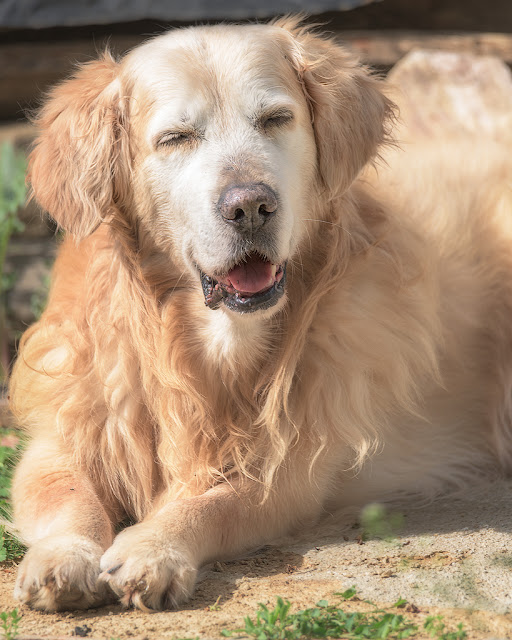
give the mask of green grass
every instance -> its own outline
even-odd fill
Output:
[[[440,614],[436,616],[429,616],[424,623],[424,629],[434,638],[438,640],[462,640],[468,636],[463,629],[462,623],[459,623],[455,631],[450,631],[446,630],[446,626],[443,618]]]
[[[15,640],[18,634],[18,626],[22,616],[19,614],[17,608],[8,612],[0,612],[0,627],[3,631],[3,636],[4,640]]]
[[[10,519],[11,515],[10,492],[13,470],[19,454],[19,450],[23,443],[15,433],[0,427],[0,518],[6,519]],[[18,540],[6,531],[4,527],[0,525],[0,561],[11,560],[15,560],[24,555],[25,548]]]
[[[385,611],[376,607],[369,612],[354,612],[346,611],[338,605],[331,605],[325,600],[318,601],[317,606],[292,614],[290,602],[278,597],[275,608],[271,609],[260,603],[255,619],[246,616],[244,627],[232,630],[224,630],[220,633],[225,637],[247,637],[259,640],[300,640],[320,638],[342,638],[346,640],[399,640],[416,636],[421,630],[416,624],[397,611]],[[423,630],[437,640],[463,640],[468,636],[460,624],[455,631],[448,631],[441,616],[430,616],[425,622]],[[355,588],[338,595],[345,601],[355,596]],[[401,599],[394,604],[395,609],[402,608],[407,602]]]

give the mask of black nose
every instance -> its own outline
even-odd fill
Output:
[[[222,217],[226,222],[234,225],[243,230],[255,230],[261,227],[270,218],[275,214],[278,207],[277,197],[273,190],[267,185],[259,183],[231,187],[224,191],[218,202],[218,209]]]

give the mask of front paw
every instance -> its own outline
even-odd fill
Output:
[[[128,528],[119,534],[101,559],[101,569],[100,580],[105,581],[120,598],[121,603],[128,607],[132,605],[144,611],[168,609],[175,608],[189,599],[193,591],[197,575],[197,569],[184,548],[176,545],[161,531],[156,530],[148,524],[142,523]]]
[[[100,546],[86,538],[77,536],[46,537],[30,547],[19,567],[14,593],[15,598],[32,608],[44,611],[56,611],[82,609],[100,606],[112,600],[113,595],[107,585],[98,582],[102,550]]]

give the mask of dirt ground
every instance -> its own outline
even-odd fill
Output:
[[[217,563],[204,569],[192,601],[181,610],[149,614],[114,606],[91,611],[56,614],[41,614],[21,606],[22,619],[19,628],[20,637],[68,638],[85,632],[89,638],[143,640],[199,637],[203,640],[219,638],[221,629],[243,627],[243,616],[254,615],[259,602],[273,604],[277,595],[292,601],[294,611],[313,606],[321,598],[335,604],[340,599],[333,595],[354,585],[361,600],[342,604],[345,609],[368,609],[365,599],[389,607],[401,597],[409,602],[403,614],[421,627],[427,615],[443,614],[447,625],[454,627],[461,621],[471,640],[512,638],[512,480],[496,483],[456,498],[446,499],[423,508],[403,508],[404,524],[399,536],[389,542],[378,540],[361,541],[361,528],[350,518],[343,521],[326,520],[313,530],[292,539],[287,539],[236,562]],[[10,610],[17,605],[12,596],[16,566],[3,565],[0,572],[0,610]]]

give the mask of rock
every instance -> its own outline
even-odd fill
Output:
[[[399,103],[401,117],[406,129],[415,135],[436,136],[450,134],[489,136],[502,141],[512,139],[512,74],[507,66],[498,58],[487,56],[476,56],[471,54],[438,51],[416,50],[405,56],[389,73],[388,80],[395,87],[393,97]]]
[[[23,236],[12,240],[10,244],[6,265],[6,272],[13,274],[13,280],[12,287],[6,292],[7,308],[7,314],[9,322],[10,338],[14,339],[38,318],[46,302],[50,273],[56,252],[57,244],[54,238],[42,239]]]

